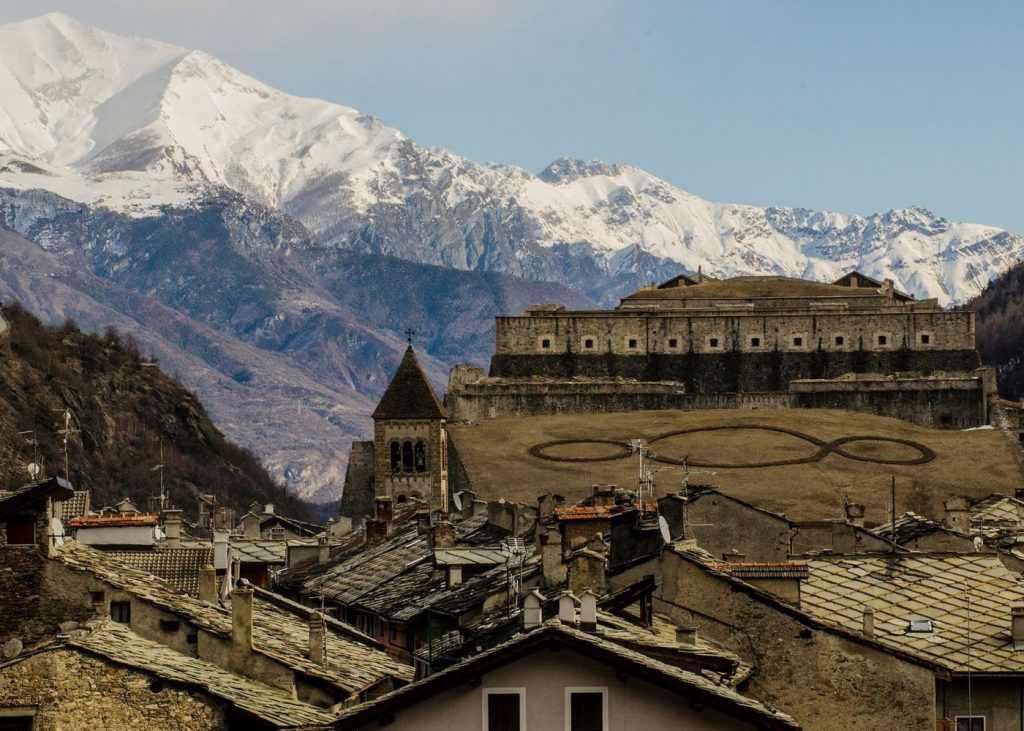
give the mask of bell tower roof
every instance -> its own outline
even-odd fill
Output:
[[[440,419],[447,418],[447,414],[419,364],[411,344],[407,349],[395,374],[380,400],[372,416],[373,420],[390,419]]]

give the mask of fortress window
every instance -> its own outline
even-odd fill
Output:
[[[924,333],[920,335],[920,343],[924,345],[930,344],[930,334]]]
[[[637,339],[632,338],[628,340],[628,348],[633,349],[637,348],[637,343],[638,343]]]
[[[887,343],[887,336],[885,335],[879,335],[877,338],[878,345],[886,345]]]
[[[668,347],[673,349],[678,347],[678,339],[674,338],[670,338],[668,341]]]
[[[590,338],[588,338],[584,340],[584,348],[587,349],[593,349],[594,347],[594,340]]]
[[[753,337],[750,339],[750,343],[751,347],[760,347],[761,345],[761,339],[758,337]]]
[[[803,343],[803,338],[801,337],[794,337],[793,340],[793,346],[796,347],[802,347]]]
[[[426,455],[424,443],[421,441],[417,441],[415,447],[414,462],[415,460],[415,470],[418,472],[426,472]]]
[[[391,454],[390,455],[390,464],[392,472],[397,472],[401,470],[401,447],[398,441],[392,441],[390,447]]]
[[[835,336],[834,342],[836,346],[842,346],[845,344],[845,340],[844,336],[839,335],[841,336]]]
[[[405,472],[413,472],[413,447],[411,441],[405,441],[402,446],[402,470]]]
[[[709,347],[714,348],[720,347],[719,346],[719,339],[714,337],[709,339]]]
[[[549,349],[551,346],[551,341],[548,339],[542,339],[541,344],[542,349]]]

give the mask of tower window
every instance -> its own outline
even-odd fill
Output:
[[[415,470],[418,472],[426,472],[426,455],[425,446],[422,441],[417,441],[415,447],[414,462],[415,460]]]
[[[541,344],[542,349],[550,349],[551,345],[551,343],[550,339],[542,339]]]
[[[838,335],[840,336],[835,336],[834,341],[834,342],[836,346],[842,346],[845,344],[845,340],[844,336]]]
[[[751,337],[750,341],[750,345],[753,347],[760,347],[761,345],[761,339],[758,337]]]
[[[413,446],[411,441],[405,441],[402,446],[402,470],[405,472],[413,472]]]
[[[390,466],[392,472],[397,472],[401,470],[401,447],[398,441],[392,441],[390,445]]]
[[[877,338],[878,345],[883,345],[881,346],[887,345],[888,340],[886,335],[879,335]]]

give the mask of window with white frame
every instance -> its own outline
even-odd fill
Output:
[[[956,716],[954,720],[954,731],[986,731],[986,720],[984,716]]]
[[[565,731],[608,731],[608,687],[566,687],[565,692]]]
[[[484,688],[483,693],[483,731],[525,731],[525,688]]]

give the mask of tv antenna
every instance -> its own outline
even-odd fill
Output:
[[[65,467],[65,479],[70,482],[69,459],[69,441],[72,434],[80,433],[80,430],[72,428],[73,414],[70,408],[54,409],[54,411],[63,411],[63,429],[59,429],[56,433],[62,437]]]
[[[162,442],[162,437],[159,442],[159,446],[160,460],[158,464],[152,467],[150,471],[159,471],[159,497],[160,511],[163,512],[166,507],[166,494],[164,486],[164,469],[165,471],[164,456]]]
[[[30,438],[26,438],[26,443],[32,446],[33,450],[32,460],[26,467],[32,481],[35,481],[41,473],[42,469],[38,454],[38,449],[39,443],[34,429],[17,432],[21,436],[25,436],[30,435]]]

